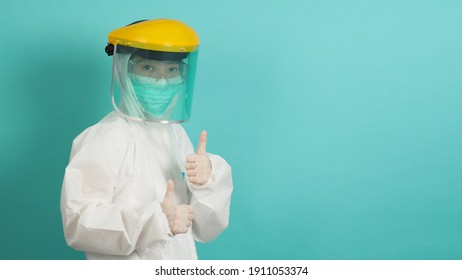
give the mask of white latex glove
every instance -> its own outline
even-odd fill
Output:
[[[186,233],[192,224],[193,215],[193,211],[191,206],[183,204],[182,205],[178,205],[174,203],[174,182],[171,180],[169,180],[166,194],[164,199],[162,203],[162,209],[168,220],[169,226],[171,231],[174,235],[184,233]]]
[[[208,157],[206,151],[207,133],[204,129],[200,135],[198,146],[195,154],[191,154],[186,157],[185,169],[190,182],[198,185],[202,185],[206,184],[209,180],[211,176],[212,168],[211,163]]]

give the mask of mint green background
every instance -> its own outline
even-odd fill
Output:
[[[197,246],[201,259],[462,259],[462,1],[371,1],[367,0],[297,1],[214,1],[133,1],[130,7],[130,1],[41,1],[1,0],[0,5],[0,207],[1,259],[79,259],[84,255],[67,247],[63,237],[59,207],[60,188],[73,139],[87,127],[95,123],[111,110],[110,98],[111,59],[105,56],[106,36],[111,30],[139,19],[164,17],[180,19],[194,27],[201,36],[201,43],[192,118],[185,126],[195,144],[202,128],[209,131],[208,151],[224,156],[233,167],[235,188],[229,229],[213,242]]]

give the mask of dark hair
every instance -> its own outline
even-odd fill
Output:
[[[184,59],[188,56],[188,53],[168,52],[149,50],[142,49],[125,46],[121,45],[117,45],[117,53],[121,53],[130,54],[142,57],[146,59],[152,60],[167,61],[180,61]]]

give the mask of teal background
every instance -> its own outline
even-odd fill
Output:
[[[371,1],[367,0],[295,1],[214,1],[107,1],[41,1],[1,0],[0,5],[0,122],[0,167],[1,259],[81,259],[84,255],[67,247],[63,237],[59,207],[60,188],[72,141],[81,131],[98,121],[112,109],[109,96],[112,62],[104,53],[108,32],[138,19],[163,17],[179,19],[194,27],[201,36],[201,42],[192,117],[185,127],[195,145],[202,129],[209,130],[208,151],[222,155],[233,166],[234,186],[230,227],[215,241],[197,247],[201,259],[462,259],[462,78],[462,1]]]

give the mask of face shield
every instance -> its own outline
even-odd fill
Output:
[[[197,61],[197,50],[187,53],[177,52],[155,51],[119,45],[115,45],[113,57],[113,76],[111,90],[113,104],[116,110],[131,118],[163,123],[173,123],[184,122],[190,118],[195,76]]]

